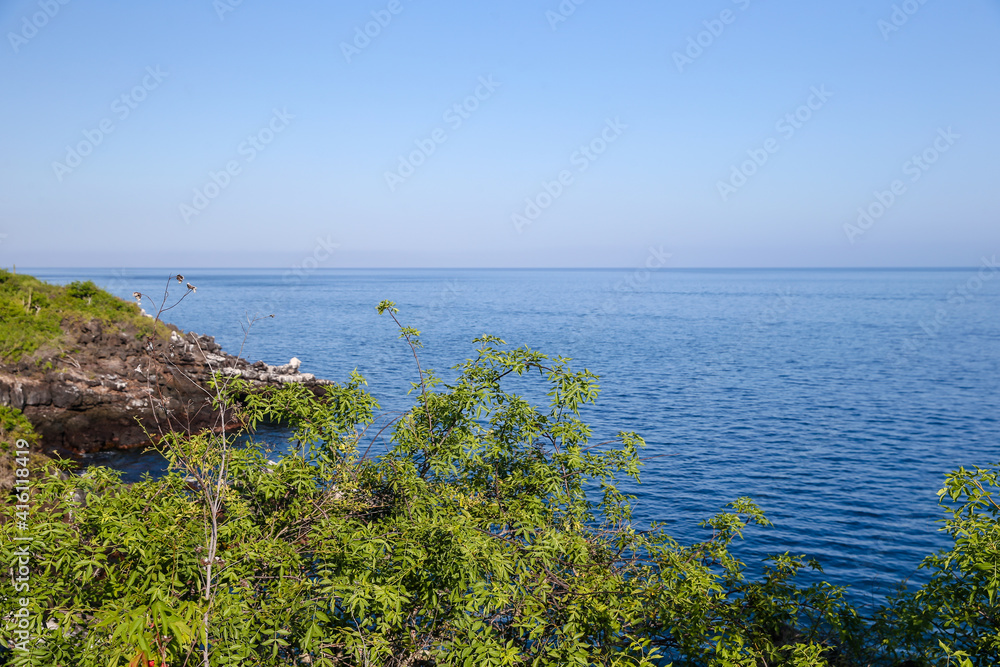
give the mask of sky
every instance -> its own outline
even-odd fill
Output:
[[[901,267],[974,266],[1000,252],[1000,0],[839,0],[690,0],[686,2],[583,0],[369,0],[333,3],[310,0],[174,0],[156,3],[67,0],[0,1],[0,267],[283,267],[307,262],[323,267],[630,267],[666,255],[672,267]]]

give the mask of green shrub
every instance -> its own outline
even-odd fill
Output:
[[[450,383],[418,365],[414,407],[401,415],[377,418],[378,406],[357,374],[317,395],[298,384],[256,393],[242,380],[219,376],[211,388],[225,413],[240,396],[239,417],[250,431],[263,420],[289,423],[296,451],[273,462],[259,446],[235,447],[235,433],[169,434],[160,442],[172,470],[161,479],[125,485],[113,471],[96,468],[73,478],[44,477],[34,487],[31,533],[43,538],[34,544],[30,602],[31,664],[103,667],[152,661],[158,665],[340,665],[418,666],[713,665],[736,667],[893,664],[906,650],[904,633],[876,644],[838,586],[795,584],[798,571],[819,566],[789,553],[773,556],[760,579],[750,581],[729,547],[753,526],[769,525],[760,508],[741,498],[705,523],[711,535],[696,544],[681,545],[656,526],[642,531],[631,523],[631,498],[616,487],[621,478],[639,479],[643,440],[627,431],[609,440],[594,438],[578,411],[598,398],[597,376],[527,348],[509,349],[496,337],[483,336]],[[961,571],[983,576],[979,612],[993,610],[990,573],[982,567],[995,552],[996,517],[987,499],[977,495],[975,507],[958,518],[985,522]],[[548,404],[535,406],[511,390],[529,381],[543,383]],[[951,620],[936,601],[921,631],[928,640]],[[0,525],[0,552],[7,563],[14,556],[16,529],[8,520]],[[0,616],[8,616],[16,596],[10,579],[0,580]],[[400,326],[401,335],[417,354],[420,332]],[[954,649],[988,651],[990,645],[964,643]],[[948,657],[928,654],[928,664],[947,664]],[[951,488],[989,479],[978,473]],[[16,638],[6,624],[0,631],[5,642]],[[384,454],[367,455],[386,437]],[[378,308],[396,318],[391,302]]]
[[[914,591],[906,591],[895,597],[877,615],[877,627],[885,637],[884,642],[898,653],[927,664],[947,664],[962,667],[990,667],[1000,662],[1000,605],[996,596],[1000,585],[1000,507],[994,497],[1000,488],[1000,468],[961,469],[948,474],[944,488],[939,491],[942,506],[948,517],[943,528],[954,541],[952,549],[926,557],[920,567],[931,572],[931,582]]]
[[[33,426],[20,410],[7,406],[0,405],[0,448],[7,449],[18,440],[25,440],[29,445],[34,446],[38,444],[40,437],[35,431]]]
[[[94,283],[88,280],[83,282],[79,281],[72,282],[66,285],[66,293],[69,297],[77,299],[91,299],[101,292]]]
[[[14,487],[15,452],[20,448],[25,448],[25,443],[30,452],[29,459],[31,468],[35,470],[47,469],[52,460],[37,451],[37,447],[40,441],[40,437],[35,431],[32,425],[20,411],[14,408],[0,405],[0,494],[6,495]]]

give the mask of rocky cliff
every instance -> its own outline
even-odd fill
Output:
[[[150,444],[142,426],[155,433],[167,410],[175,422],[195,431],[219,425],[205,387],[214,372],[243,376],[258,387],[298,381],[316,389],[328,382],[300,372],[297,358],[283,366],[271,366],[261,362],[253,363],[225,353],[212,337],[185,333],[171,326],[169,336],[151,337],[118,325],[113,330],[96,320],[62,322],[67,348],[56,354],[0,366],[0,404],[20,408],[42,437],[43,450],[77,453],[142,447]]]

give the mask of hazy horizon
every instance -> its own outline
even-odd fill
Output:
[[[186,258],[189,263],[148,265],[140,264],[126,264],[114,265],[97,262],[73,264],[49,263],[37,263],[29,266],[9,263],[0,265],[0,269],[29,272],[33,270],[116,270],[123,269],[148,271],[221,270],[261,270],[276,271],[293,269],[301,265],[302,257],[295,257],[290,254],[274,253],[256,264],[222,263],[212,264],[195,262],[190,264],[190,254]],[[616,263],[581,265],[502,265],[384,264],[350,264],[345,262],[335,266],[318,266],[309,270],[329,271],[340,270],[471,270],[634,270],[642,264],[641,254],[636,254],[634,263]],[[656,267],[655,271],[686,270],[696,271],[727,270],[874,270],[965,270],[978,268],[985,259],[991,261],[995,254],[984,254],[977,261],[964,265],[955,264],[919,265],[906,263],[877,265],[735,265],[685,265],[675,262],[668,266]]]
[[[0,266],[69,267],[292,267],[308,260],[329,268],[634,268],[656,248],[673,268],[973,267],[1000,251],[1000,202],[993,183],[1000,146],[1000,1],[858,0],[848,5],[805,5],[787,0],[713,0],[674,6],[644,0],[626,5],[579,0],[423,4],[405,0],[375,0],[347,6],[310,1],[278,6],[228,0],[183,0],[160,6],[54,0],[0,1],[0,74],[11,101],[0,109]]]

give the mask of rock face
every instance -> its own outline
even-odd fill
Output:
[[[139,422],[154,434],[158,424],[164,424],[165,411],[186,428],[196,430],[219,426],[218,414],[213,412],[206,386],[214,372],[243,377],[258,386],[276,386],[286,383],[302,383],[317,391],[329,382],[299,371],[300,361],[294,358],[284,366],[271,366],[261,362],[252,363],[224,353],[213,337],[181,332],[174,327],[169,340],[146,343],[130,332],[106,332],[99,321],[64,326],[71,340],[75,337],[74,351],[45,360],[0,367],[0,404],[20,408],[42,437],[43,449],[77,453],[144,447],[150,443]]]

